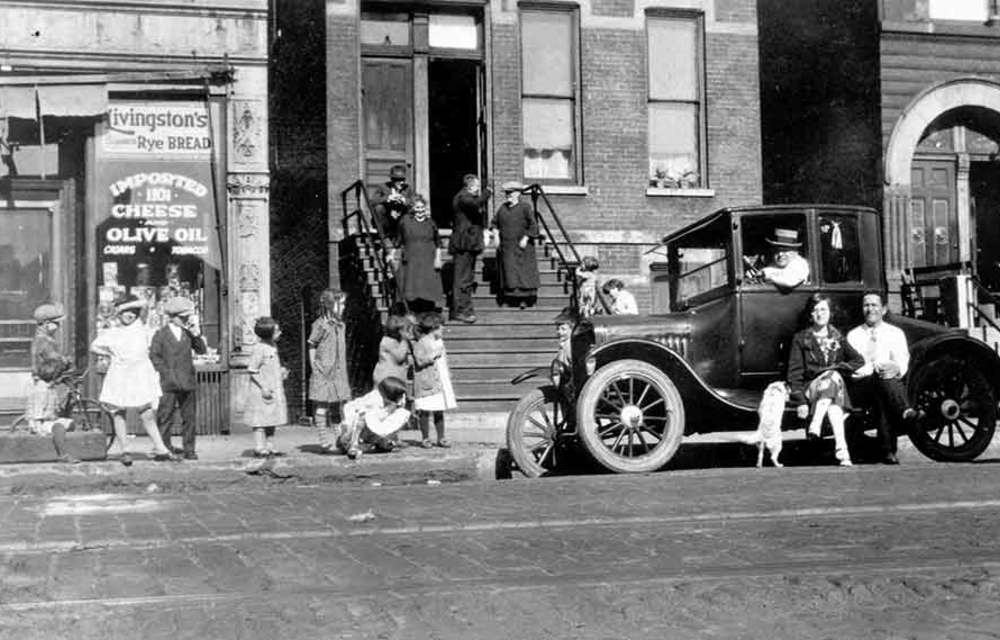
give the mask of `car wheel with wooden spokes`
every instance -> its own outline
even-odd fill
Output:
[[[994,390],[982,369],[973,362],[955,356],[942,356],[925,363],[912,373],[911,397],[921,416],[911,429],[909,436],[915,447],[925,455],[935,461],[960,462],[973,460],[989,446],[996,428],[997,410]]]
[[[528,477],[539,477],[555,470],[565,452],[561,438],[565,433],[566,419],[559,400],[559,395],[554,387],[549,386],[532,390],[522,398],[508,417],[506,432],[507,446],[519,470]]]
[[[621,360],[602,367],[584,385],[578,401],[577,433],[589,453],[603,466],[618,473],[649,472],[663,467],[675,454],[684,432],[685,414],[683,402],[676,386],[667,375],[652,365],[639,360]]]

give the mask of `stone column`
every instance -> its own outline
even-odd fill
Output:
[[[910,230],[911,189],[910,185],[895,184],[886,186],[884,193],[883,222],[883,233],[885,268],[889,290],[890,306],[895,310],[899,309],[899,294],[902,270],[911,266],[910,247],[911,228]]]
[[[230,322],[234,362],[238,366],[247,347],[256,342],[252,324],[258,317],[270,315],[269,182],[267,123],[266,70],[254,69],[239,70],[229,102],[227,135],[228,143],[227,182],[228,198],[230,290]]]

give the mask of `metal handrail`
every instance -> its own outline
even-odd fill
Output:
[[[571,283],[572,293],[570,305],[574,312],[578,312],[578,283],[576,277],[576,268],[583,262],[581,257],[559,217],[540,184],[534,183],[524,189],[523,193],[531,196],[534,215],[544,229],[548,240],[555,249],[560,263],[560,268],[565,271]],[[563,243],[571,250],[574,261],[570,262],[566,257],[538,206],[539,199],[543,202],[562,237]],[[611,307],[600,287],[596,287],[595,294],[606,314],[611,314]]]
[[[380,270],[384,277],[384,283],[386,287],[383,298],[389,306],[396,301],[397,295],[395,280],[389,277],[390,270],[384,254],[385,249],[388,245],[386,236],[379,221],[372,213],[371,205],[366,186],[363,180],[359,179],[341,192],[343,215],[342,223],[345,236],[351,236],[350,223],[352,218],[356,216],[358,223],[357,228],[359,233],[370,237],[373,230],[379,242],[379,250],[375,252],[375,258]],[[355,208],[348,213],[348,196],[353,192],[355,200]]]
[[[978,305],[982,297],[986,298],[988,304],[992,304],[996,310],[1000,305],[1000,300],[975,277],[971,276],[967,281],[969,286],[972,290],[968,296],[967,307],[975,314],[977,321],[983,320],[995,330],[1000,331],[1000,326],[995,319],[986,315]]]

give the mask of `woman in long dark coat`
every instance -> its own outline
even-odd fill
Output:
[[[505,199],[496,212],[492,226],[499,230],[498,266],[499,282],[503,301],[524,308],[535,300],[539,283],[539,277],[536,254],[533,242],[538,235],[538,226],[531,206],[527,203],[519,201],[523,186],[516,182],[508,182],[503,185]]]
[[[398,240],[401,251],[398,279],[400,295],[414,312],[434,310],[442,297],[443,292],[439,269],[436,263],[436,254],[439,244],[438,229],[431,216],[424,196],[416,195],[410,212],[401,218],[397,228]]]

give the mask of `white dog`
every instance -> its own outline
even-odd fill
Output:
[[[777,381],[768,385],[765,389],[758,408],[759,422],[757,430],[753,437],[749,440],[747,444],[756,444],[758,448],[757,467],[762,467],[765,447],[768,449],[770,460],[776,468],[784,466],[779,462],[779,456],[782,449],[782,435],[781,426],[786,404],[790,393],[788,385],[782,381]]]

